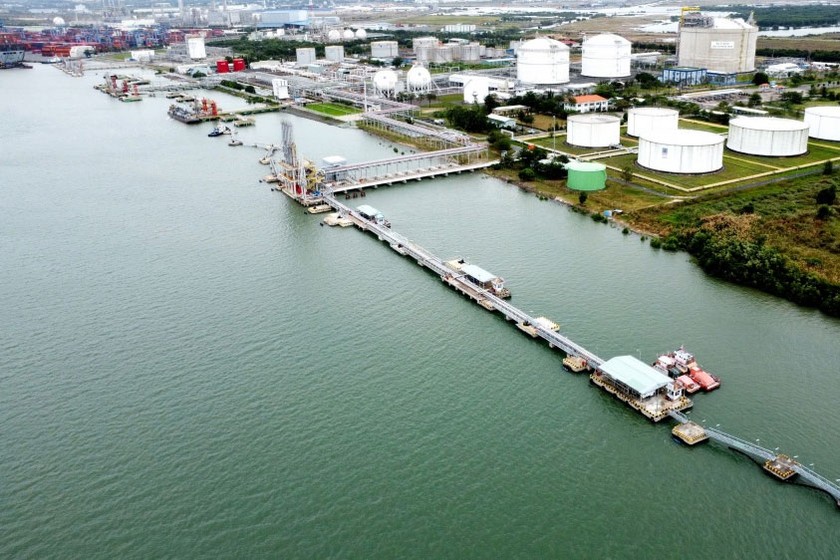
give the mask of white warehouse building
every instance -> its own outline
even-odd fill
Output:
[[[517,79],[521,82],[528,84],[534,84],[555,85],[569,82],[569,47],[558,41],[548,38],[540,37],[521,44],[516,51],[517,61]]]
[[[692,174],[709,173],[723,168],[723,152],[725,137],[710,132],[694,130],[677,130],[672,132],[654,133],[640,137],[638,157],[637,162],[643,167],[658,171],[683,174]]]
[[[805,109],[804,122],[809,125],[809,134],[811,138],[832,141],[840,141],[840,107],[836,106],[822,106],[820,107],[810,107]]]
[[[587,147],[608,147],[620,144],[620,118],[611,115],[595,114],[568,115],[567,122],[567,143],[574,146]]]
[[[678,124],[679,112],[673,109],[656,107],[639,107],[629,109],[628,113],[627,130],[627,134],[631,136],[638,137],[647,134],[658,132],[672,132],[677,130]]]
[[[582,44],[582,58],[581,75],[586,77],[603,78],[618,78],[631,76],[631,42],[617,35],[611,34],[599,34],[585,40]]]
[[[771,157],[780,157],[800,155],[805,153],[808,149],[808,137],[809,125],[803,121],[770,117],[738,117],[729,121],[729,133],[726,145],[730,150],[746,154]]]

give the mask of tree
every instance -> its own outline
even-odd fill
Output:
[[[830,159],[824,163],[823,170],[823,174],[826,175],[832,175],[833,173],[833,163]]]
[[[755,107],[760,106],[762,102],[762,98],[760,94],[756,92],[752,94],[749,98],[747,106],[750,107]]]
[[[827,205],[832,205],[836,200],[836,192],[837,190],[835,184],[821,190],[817,193],[816,200],[816,204]]]
[[[819,205],[817,212],[816,217],[821,220],[825,220],[829,218],[831,214],[831,208],[827,205]]]
[[[256,92],[255,87],[252,85],[249,85],[245,86],[244,90],[246,93],[255,94]]]
[[[490,114],[493,110],[501,105],[501,104],[498,100],[494,94],[489,94],[483,99],[485,113]]]
[[[626,165],[621,171],[623,180],[630,182],[634,179],[634,170],[630,165]]]
[[[521,180],[526,181],[531,181],[535,179],[536,175],[533,169],[529,167],[527,167],[519,171],[518,175]]]
[[[395,68],[397,68],[401,67],[404,61],[401,57],[398,56],[393,59],[392,64]]]
[[[769,83],[769,77],[766,73],[762,72],[756,72],[752,79],[752,83],[758,86],[764,84]]]

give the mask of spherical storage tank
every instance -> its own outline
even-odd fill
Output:
[[[366,39],[367,37],[367,33],[365,29],[361,28],[356,30],[355,35],[356,39]]]
[[[709,132],[694,130],[677,130],[675,131],[646,134],[640,138],[637,162],[642,166],[654,170],[672,173],[691,174],[707,173],[719,170],[723,167],[723,152],[725,137]]]
[[[805,109],[804,122],[809,125],[809,135],[813,138],[831,141],[840,141],[840,107],[830,106],[823,106],[821,107],[811,107]]]
[[[775,157],[800,155],[806,152],[808,148],[808,135],[809,125],[801,121],[770,117],[739,117],[729,121],[729,133],[726,145],[730,150],[746,154]]]
[[[574,160],[565,165],[568,173],[567,182],[568,187],[575,190],[586,191],[592,191],[604,189],[607,176],[605,165],[593,162],[580,162]]]
[[[337,42],[341,40],[342,36],[342,35],[341,31],[335,29],[328,31],[327,38],[329,42]]]
[[[679,112],[673,109],[654,107],[641,107],[637,108],[632,108],[628,111],[627,134],[636,137],[649,133],[668,131],[676,131],[678,127]]]
[[[380,70],[375,73],[373,79],[374,88],[379,93],[386,95],[394,93],[398,79],[397,73],[392,70]]]
[[[413,65],[406,75],[406,85],[408,90],[414,92],[429,91],[431,83],[431,76],[429,72],[425,67],[418,65]]]
[[[591,147],[605,147],[620,144],[620,118],[611,115],[585,114],[579,115],[570,115],[567,119],[567,135],[566,142],[574,146]]]
[[[564,44],[552,39],[541,37],[523,43],[517,50],[517,78],[522,82],[530,84],[559,84],[569,82],[569,48]]]
[[[343,39],[346,40],[351,40],[355,38],[355,33],[350,29],[345,29],[343,33]]]
[[[617,35],[611,34],[600,34],[585,40],[582,45],[582,76],[601,78],[617,78],[630,76],[631,56],[631,42]]]

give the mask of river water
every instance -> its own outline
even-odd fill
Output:
[[[318,227],[319,220],[257,181],[266,171],[259,151],[205,136],[211,125],[189,126],[167,119],[164,97],[124,105],[90,88],[100,77],[71,78],[50,67],[0,73],[4,117],[0,220],[0,308],[5,319],[0,354],[0,557],[150,558],[158,557],[401,558],[537,557],[834,558],[840,546],[839,511],[828,498],[810,489],[777,483],[746,458],[712,445],[689,450],[673,442],[667,425],[654,425],[560,366],[560,356],[443,286],[437,278],[359,230]],[[654,251],[646,243],[491,178],[476,174],[371,191],[365,201],[383,211],[398,231],[443,257],[462,256],[506,278],[517,306],[561,323],[563,332],[604,358],[630,353],[646,359],[683,344],[724,381],[720,391],[696,397],[692,418],[795,455],[831,479],[840,478],[839,321],[760,293],[707,278],[685,255]],[[241,134],[244,141],[278,142],[281,120],[293,121],[300,151],[313,158],[339,154],[356,161],[393,154],[393,146],[361,132],[271,113]],[[213,93],[223,108],[235,100]]]

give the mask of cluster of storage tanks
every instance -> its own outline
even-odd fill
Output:
[[[555,85],[569,82],[570,49],[566,44],[546,37],[540,37],[521,44],[517,49],[517,77],[520,82],[538,85]],[[585,39],[582,44],[582,61],[581,72],[583,76],[597,78],[623,78],[631,75],[631,42],[617,35],[607,33],[598,35]]]
[[[356,39],[362,40],[367,38],[367,33],[365,29],[361,28],[355,31],[348,29],[341,30],[337,29],[330,30],[327,34],[327,42],[333,42],[348,41]]]
[[[427,69],[420,65],[415,65],[406,73],[405,80],[405,91],[413,93],[425,93],[430,91],[432,80],[431,75]],[[393,70],[388,69],[378,71],[373,75],[373,82],[374,92],[379,95],[386,97],[390,97],[399,91],[399,84],[400,82],[398,73]]]
[[[220,74],[225,73],[233,72],[237,72],[245,70],[246,66],[245,60],[242,58],[236,58],[231,62],[224,60],[217,60],[216,65],[216,72]]]

